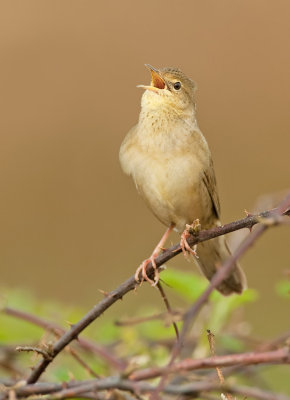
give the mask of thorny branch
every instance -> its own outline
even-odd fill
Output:
[[[162,299],[164,302],[169,315],[172,317],[173,316],[173,312],[171,308],[170,304],[163,288],[160,282],[158,282],[157,285],[157,287],[161,295]],[[177,339],[179,338],[179,333],[178,328],[176,323],[173,318],[171,322],[172,323]]]
[[[32,346],[17,346],[16,349],[16,351],[23,352],[34,352],[43,356],[44,359],[50,359],[50,356],[49,351],[42,349],[38,347]]]
[[[10,307],[4,307],[1,311],[7,315],[12,316],[30,323],[40,327],[47,331],[51,332],[59,338],[67,331],[54,322],[48,321],[44,319],[27,312],[18,310]],[[114,368],[121,371],[128,365],[123,361],[117,358],[109,351],[105,347],[97,345],[96,343],[85,338],[78,338],[76,343],[83,349],[98,356],[103,359]],[[75,353],[72,348],[69,352]]]
[[[0,399],[5,398],[7,394],[14,392],[14,395],[9,397],[47,394],[46,399],[60,399],[80,396],[92,398],[96,398],[96,391],[111,389],[118,389],[135,393],[150,393],[156,398],[159,392],[174,395],[192,394],[196,395],[205,391],[224,390],[228,393],[239,394],[267,400],[290,400],[287,396],[266,392],[256,388],[249,388],[219,384],[208,381],[179,385],[166,384],[167,376],[174,372],[189,371],[204,368],[215,368],[224,366],[249,365],[263,363],[290,363],[289,347],[267,352],[238,354],[222,356],[215,356],[207,359],[175,361],[184,342],[188,329],[202,307],[207,301],[211,292],[230,274],[235,262],[252,246],[255,241],[267,228],[284,222],[283,217],[290,215],[290,193],[278,208],[255,215],[249,215],[245,218],[225,225],[198,232],[187,239],[190,246],[240,229],[247,228],[251,229],[254,225],[259,224],[258,228],[249,235],[238,249],[216,273],[206,290],[187,312],[184,317],[182,330],[174,347],[170,363],[165,367],[145,369],[132,373],[127,380],[113,377],[79,382],[73,382],[63,385],[36,383],[47,367],[62,350],[77,338],[84,347],[89,344],[83,339],[78,339],[78,335],[90,324],[112,305],[130,291],[135,289],[138,285],[133,276],[123,283],[116,289],[105,295],[105,298],[92,308],[80,321],[75,324],[66,332],[55,325],[16,310],[5,308],[4,312],[28,320],[50,330],[59,338],[49,350],[49,358],[43,353],[43,358],[34,369],[23,386],[5,387],[0,395]],[[169,248],[156,258],[157,269],[181,252],[179,244]],[[155,387],[141,380],[152,378],[162,376],[160,383]],[[113,358],[111,362],[121,369],[126,366],[122,362]],[[154,271],[150,263],[147,272],[149,277],[153,277]],[[105,351],[104,358],[109,358]],[[87,347],[94,348],[93,344]]]
[[[50,383],[39,383],[27,385],[22,385],[6,388],[7,392],[13,391],[17,397],[25,398],[33,395],[33,400],[42,399],[44,394],[46,400],[51,400],[80,397],[84,397],[89,394],[96,398],[96,393],[106,390],[118,389],[123,391],[127,391],[136,394],[154,393],[156,387],[149,383],[145,382],[136,382],[118,377],[111,377],[102,379],[95,379],[84,381],[73,381],[62,384]],[[172,396],[184,395],[191,396],[197,396],[206,392],[219,391],[223,390],[233,394],[237,394],[262,400],[290,400],[288,396],[246,386],[232,385],[220,385],[218,382],[204,381],[184,384],[170,384],[165,386],[162,392]]]
[[[158,392],[164,387],[167,377],[167,372],[170,368],[178,356],[184,343],[188,331],[192,323],[195,319],[203,305],[207,302],[210,295],[214,290],[224,279],[228,277],[234,268],[236,263],[241,257],[255,242],[269,227],[278,224],[282,216],[290,213],[290,192],[275,210],[268,212],[262,213],[255,217],[254,221],[262,222],[255,231],[251,232],[232,255],[226,261],[217,271],[213,277],[207,288],[189,309],[185,314],[183,321],[183,326],[179,336],[179,338],[173,348],[171,358],[156,391],[151,398],[158,399]],[[191,245],[196,243],[191,243],[191,237],[187,240]],[[240,221],[236,221],[235,226],[239,225]],[[254,217],[250,215],[248,218]]]
[[[130,291],[134,290],[137,284],[133,275],[116,289],[112,291],[101,301],[90,310],[82,319],[72,326],[70,330],[66,331],[60,339],[56,341],[50,353],[52,359],[42,359],[39,363],[33,370],[27,380],[30,384],[36,382],[52,361],[70,342],[78,338],[79,334],[105,311],[118,300]],[[256,215],[250,215],[240,220],[218,227],[207,230],[201,231],[194,236],[188,237],[188,243],[192,246],[198,243],[244,228],[251,228],[256,224],[261,223],[259,230],[252,233],[257,236],[269,226],[278,224],[279,220],[282,215],[290,215],[290,193],[283,203],[284,209],[281,210],[281,206],[275,209],[263,212]],[[197,301],[191,310],[190,309],[184,322],[183,332],[186,332],[190,321],[197,313],[207,299],[209,295],[220,282],[223,271],[230,272],[231,264],[238,258],[239,254],[231,259],[224,268],[220,268],[202,298]],[[179,244],[169,248],[156,258],[156,265],[158,269],[166,262],[177,255],[182,251]],[[154,270],[150,262],[147,269],[148,277],[153,276]],[[180,345],[183,341],[185,334],[181,333],[178,343]],[[247,248],[252,244],[251,240]]]
[[[281,363],[290,364],[290,355],[289,348],[286,347],[281,349],[273,351],[260,353],[255,352],[209,357],[211,358],[195,359],[185,359],[175,363],[170,366],[160,367],[154,367],[133,372],[129,377],[133,380],[139,381],[147,379],[151,379],[165,374],[196,370],[200,369],[226,367],[236,365],[243,365],[266,364]]]

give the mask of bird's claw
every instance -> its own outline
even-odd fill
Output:
[[[150,258],[143,261],[141,265],[137,268],[135,275],[135,281],[138,283],[142,284],[145,279],[152,287],[154,287],[158,284],[159,280],[159,274],[154,255],[150,257]],[[154,270],[154,280],[150,279],[147,274],[147,268],[150,263],[150,261]],[[140,272],[141,274],[141,281],[139,278]]]
[[[196,251],[197,246],[195,244],[194,248],[191,248],[188,243],[187,240],[191,235],[195,235],[200,231],[201,227],[199,220],[200,219],[196,219],[192,224],[186,224],[186,228],[182,234],[181,235],[180,246],[185,257],[187,258],[189,252],[191,255],[198,258]]]
[[[189,245],[187,241],[187,239],[190,235],[190,233],[186,231],[184,231],[181,236],[180,245],[181,248],[183,253],[186,258],[188,257],[188,253],[189,253],[193,256],[197,256],[195,248],[192,249]]]

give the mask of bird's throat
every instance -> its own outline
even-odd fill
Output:
[[[151,151],[169,152],[173,150],[187,145],[187,140],[190,139],[192,129],[196,124],[194,113],[190,117],[178,115],[175,111],[168,107],[157,108],[155,109],[142,107],[138,124],[137,133],[139,142],[142,147]]]

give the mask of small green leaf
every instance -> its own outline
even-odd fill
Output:
[[[169,325],[165,324],[164,321],[153,320],[144,323],[138,327],[139,331],[143,337],[154,340],[170,338],[174,338],[175,334],[174,328],[171,324]],[[179,328],[180,330],[181,323],[179,322],[176,324],[180,327]]]
[[[232,352],[240,352],[245,351],[245,345],[241,340],[230,335],[221,335],[219,338],[219,342],[227,351]]]
[[[276,284],[276,290],[277,294],[281,296],[282,297],[290,299],[290,281],[281,281]]]
[[[208,284],[204,278],[193,273],[190,273],[179,270],[175,270],[171,268],[166,270],[162,274],[162,280],[178,294],[183,298],[192,302],[196,300],[206,288]]]
[[[219,332],[223,326],[227,323],[232,313],[238,308],[247,303],[253,302],[257,299],[258,295],[256,291],[252,289],[249,289],[244,291],[241,295],[236,295],[234,294],[228,297],[225,297],[221,295],[212,302],[213,306],[213,309],[211,313],[211,317],[208,323],[212,330]]]
[[[64,382],[69,381],[70,377],[67,369],[62,366],[58,366],[54,368],[53,371],[52,375],[60,382]]]

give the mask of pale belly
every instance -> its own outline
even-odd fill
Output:
[[[199,160],[191,155],[187,157],[184,153],[180,158],[175,156],[173,161],[171,157],[160,157],[160,155],[154,159],[151,154],[150,158],[145,155],[138,157],[138,164],[135,165],[134,170],[133,177],[140,195],[143,197],[148,206],[160,221],[167,226],[174,224],[178,231],[183,231],[186,224],[191,224],[195,219],[200,218],[201,224],[208,219],[209,210],[211,210],[211,201],[207,191],[202,181],[202,169]]]

